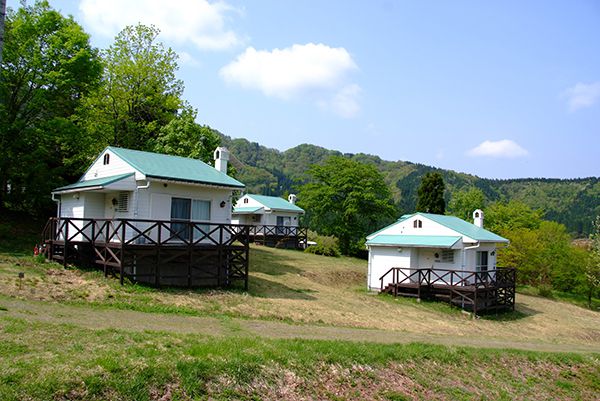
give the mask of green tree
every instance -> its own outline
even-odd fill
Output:
[[[299,196],[299,203],[307,212],[307,219],[311,228],[323,235],[338,237],[340,250],[343,254],[352,254],[359,250],[360,246],[366,235],[392,220],[396,212],[390,191],[382,176],[374,166],[366,165],[336,155],[327,159],[323,165],[313,165],[309,171],[312,181],[302,187]]]
[[[424,175],[418,190],[418,196],[416,208],[417,211],[438,214],[445,214],[445,201],[444,196],[445,186],[442,175],[438,172],[429,172]]]
[[[184,83],[176,78],[175,73],[178,69],[176,52],[157,41],[159,29],[139,24],[135,26],[128,26],[117,35],[114,42],[102,55],[105,68],[101,87],[87,99],[83,113],[84,121],[88,130],[104,140],[101,147],[108,144],[134,149],[151,150],[155,140],[159,137],[161,129],[177,116],[178,111],[184,107],[181,97]]]
[[[598,293],[600,289],[600,216],[597,216],[593,224],[593,230],[590,236],[591,241],[590,254],[587,261],[584,275],[587,289],[588,305],[591,309],[592,301],[592,297]]]
[[[483,209],[485,200],[485,196],[481,190],[472,186],[469,190],[465,190],[454,192],[448,206],[449,213],[464,220],[471,221],[473,211],[477,209]]]
[[[485,209],[485,224],[487,229],[502,234],[508,234],[513,230],[518,228],[537,229],[541,225],[543,212],[540,210],[535,210],[522,202],[513,200],[508,202],[496,202],[492,204]]]
[[[199,159],[209,164],[213,159],[213,151],[220,145],[220,138],[219,133],[208,126],[203,126],[195,122],[197,112],[187,106],[182,113],[160,129],[157,138],[151,141],[151,150],[155,152]]]
[[[90,46],[89,37],[71,17],[65,17],[51,8],[46,1],[38,1],[32,6],[24,6],[15,11],[8,9],[7,15],[0,84],[0,179],[0,207],[42,212],[53,203],[49,200],[49,193],[52,188],[77,177],[81,172],[80,160],[86,158],[85,150],[92,139],[75,124],[73,116],[83,97],[97,86],[102,69],[97,51]]]

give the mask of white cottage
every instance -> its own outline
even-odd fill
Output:
[[[298,227],[300,216],[304,214],[304,210],[295,204],[297,198],[295,194],[290,194],[287,201],[285,199],[277,197],[251,194],[246,194],[238,200],[233,211],[233,224],[289,227]]]
[[[78,182],[55,189],[51,195],[58,205],[57,217],[50,219],[44,230],[44,251],[49,258],[64,263],[94,265],[103,268],[105,274],[112,273],[137,281],[159,285],[176,285],[193,286],[214,285],[221,286],[228,285],[234,280],[244,280],[247,288],[248,266],[248,229],[231,224],[233,191],[244,189],[244,184],[227,175],[228,152],[226,148],[217,148],[214,153],[215,167],[196,159],[111,147],[107,147],[90,166]]]
[[[379,290],[385,288],[391,283],[416,281],[418,277],[413,273],[419,269],[429,269],[434,271],[433,275],[447,281],[451,279],[450,284],[457,284],[457,279],[460,285],[472,284],[473,275],[467,273],[492,271],[496,269],[496,250],[509,244],[508,240],[483,228],[483,211],[477,210],[473,213],[474,224],[453,216],[424,213],[416,213],[402,216],[398,221],[368,236],[366,242],[369,252],[367,285],[370,290]],[[398,268],[396,275],[387,273],[393,268]],[[459,274],[447,274],[448,271],[463,272]],[[461,277],[471,277],[461,283]]]
[[[53,198],[58,204],[58,217],[68,218],[105,219],[137,219],[199,221],[229,224],[231,220],[231,207],[232,191],[243,189],[245,185],[226,174],[227,169],[228,151],[224,148],[218,148],[215,152],[215,168],[199,160],[188,158],[113,147],[107,147],[98,157],[76,183],[55,189],[52,193]]]

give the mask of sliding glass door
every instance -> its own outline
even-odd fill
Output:
[[[189,222],[205,222],[208,224],[202,224],[195,228],[193,238],[197,239],[204,236],[203,232],[208,233],[210,227],[211,209],[211,202],[209,201],[184,198],[177,198],[173,197],[171,200],[171,228],[181,240],[190,240],[191,231]]]

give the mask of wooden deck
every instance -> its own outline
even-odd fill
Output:
[[[499,268],[492,270],[477,272],[458,270],[449,270],[425,268],[408,269],[393,267],[380,278],[381,286],[381,292],[389,293],[395,296],[401,296],[414,297],[420,299],[430,299],[443,301],[467,310],[471,311],[475,314],[503,310],[514,310],[515,298],[516,272],[514,268]]]
[[[226,224],[136,219],[95,219],[73,218],[50,218],[43,231],[43,251],[47,258],[64,264],[72,264],[102,269],[106,277],[109,274],[120,277],[121,284],[125,279],[156,286],[174,286],[197,287],[211,286],[226,287],[237,281],[242,281],[246,290],[248,286],[249,232],[247,228]]]
[[[270,225],[247,225],[242,227],[247,227],[249,231],[249,237],[251,242],[261,245],[272,247],[294,249],[305,249],[307,246],[307,239],[308,229],[305,227],[294,227]]]

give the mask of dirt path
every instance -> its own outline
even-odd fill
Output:
[[[362,329],[304,324],[298,325],[272,321],[229,318],[199,317],[170,314],[148,313],[126,310],[108,310],[46,302],[6,298],[0,300],[0,318],[5,317],[21,318],[32,322],[63,323],[91,329],[118,329],[134,331],[158,331],[217,336],[233,335],[238,336],[259,336],[267,338],[293,338],[385,343],[400,343],[421,342],[445,345],[466,346],[486,348],[504,348],[553,352],[593,352],[600,353],[600,345],[589,345],[564,343],[556,344],[545,342],[524,342],[469,336],[446,336],[419,334],[379,329]]]

